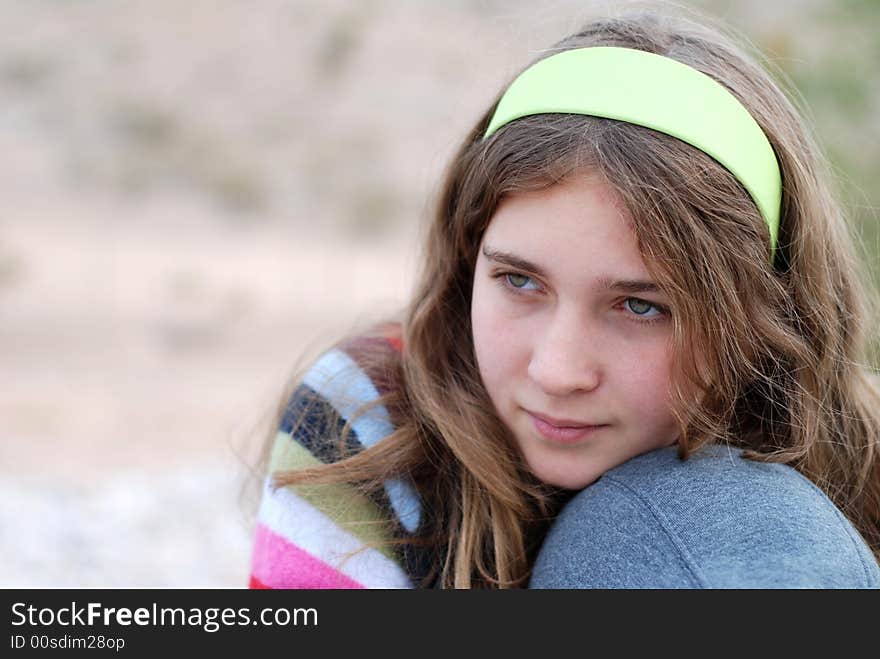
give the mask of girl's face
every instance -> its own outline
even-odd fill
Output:
[[[626,214],[609,185],[596,177],[579,177],[541,191],[512,194],[501,202],[484,234],[475,270],[471,313],[475,351],[481,376],[496,410],[533,473],[543,482],[569,489],[581,489],[597,480],[604,472],[640,454],[677,442],[678,428],[670,410],[672,325],[667,297],[651,282]]]

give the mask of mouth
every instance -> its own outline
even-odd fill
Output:
[[[544,438],[551,442],[568,445],[580,442],[589,438],[608,426],[608,424],[592,424],[566,419],[557,419],[538,414],[525,410],[531,419],[536,431]]]
[[[598,423],[593,423],[586,421],[580,421],[568,419],[559,419],[545,415],[533,412],[524,408],[523,408],[531,417],[538,419],[549,425],[559,428],[577,428],[600,427],[608,424]]]

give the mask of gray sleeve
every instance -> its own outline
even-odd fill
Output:
[[[530,588],[700,588],[707,585],[685,550],[665,531],[650,509],[627,491],[606,481],[584,490],[567,505],[554,524],[544,542],[533,570]]]
[[[727,448],[711,447],[682,462],[672,448],[642,455],[607,473],[599,481],[576,495],[564,508],[548,534],[535,562],[530,588],[880,588],[880,568],[866,544],[842,514],[813,484],[788,466],[751,462]]]

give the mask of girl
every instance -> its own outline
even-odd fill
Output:
[[[876,555],[880,550],[880,391],[863,364],[869,300],[839,206],[832,195],[819,153],[794,108],[768,74],[719,30],[671,16],[664,10],[595,21],[546,51],[502,92],[469,133],[449,167],[426,243],[418,286],[402,319],[342,342],[317,360],[285,398],[256,529],[251,583],[252,587],[659,587],[880,586]]]

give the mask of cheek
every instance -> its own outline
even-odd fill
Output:
[[[648,350],[636,351],[626,362],[621,379],[629,384],[626,388],[631,405],[656,414],[663,414],[668,411],[671,400],[671,392],[672,384],[671,371],[672,365],[671,354],[666,344],[655,346]]]
[[[474,349],[481,375],[487,388],[492,392],[517,369],[517,364],[522,361],[525,349],[518,337],[515,324],[505,315],[503,307],[498,304],[497,296],[493,291],[477,286],[474,290],[471,318]]]
[[[478,367],[486,386],[491,378],[486,369],[495,361],[491,349],[492,345],[491,340],[494,322],[493,315],[488,307],[485,290],[479,284],[474,286],[472,297],[471,316],[472,340]]]

